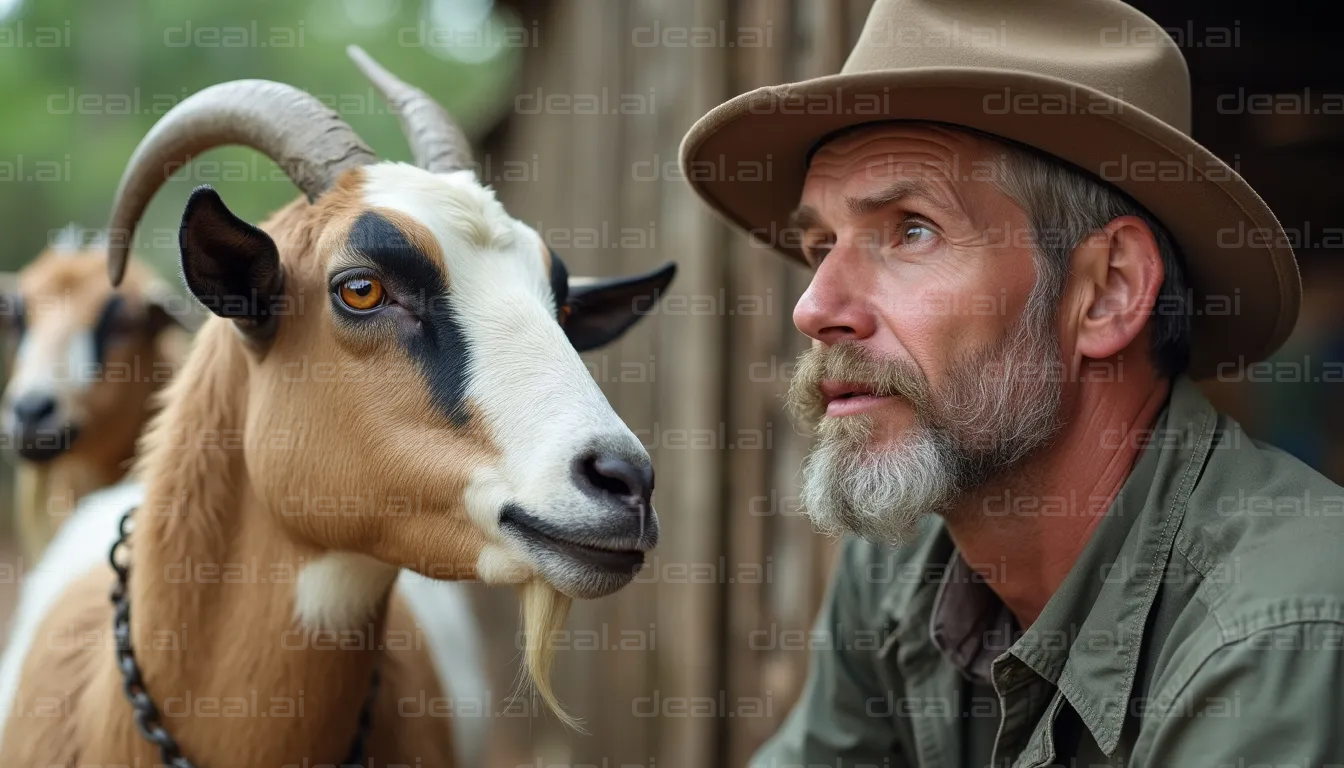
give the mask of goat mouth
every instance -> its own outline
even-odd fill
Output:
[[[533,517],[514,505],[508,505],[500,515],[500,529],[512,532],[531,546],[541,548],[575,562],[603,571],[632,575],[645,563],[643,550],[604,546],[592,543],[576,541],[563,535],[552,526]]]
[[[51,461],[59,457],[71,448],[79,434],[79,429],[72,425],[59,428],[25,429],[19,430],[18,434],[13,436],[15,452],[20,459],[34,463],[42,463]]]

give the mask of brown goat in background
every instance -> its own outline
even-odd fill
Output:
[[[14,520],[25,560],[32,564],[85,494],[123,479],[134,454],[136,441],[151,412],[152,395],[170,380],[185,354],[188,336],[168,312],[169,290],[142,262],[132,262],[120,290],[110,287],[106,278],[105,249],[51,247],[15,275],[9,275],[10,291],[4,307],[13,354],[7,369],[8,381],[0,406],[4,443],[18,458],[15,483]]]

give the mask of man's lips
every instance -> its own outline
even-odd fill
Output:
[[[822,383],[819,389],[826,407],[826,416],[831,417],[838,417],[856,414],[873,407],[887,400],[889,396],[873,394],[871,386],[855,383],[828,381]]]

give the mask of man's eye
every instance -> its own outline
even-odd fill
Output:
[[[916,222],[908,222],[902,224],[898,232],[898,238],[901,245],[912,245],[928,239],[934,237],[934,233],[932,229],[926,225]]]
[[[834,235],[816,236],[804,240],[801,248],[805,261],[810,268],[816,269],[824,259],[834,245]]]
[[[828,255],[831,249],[830,245],[804,249],[804,258],[808,267],[814,271],[819,268]]]

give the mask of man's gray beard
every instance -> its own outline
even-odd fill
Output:
[[[835,351],[814,349],[804,354],[788,400],[801,420],[815,423],[818,440],[803,466],[802,507],[821,531],[836,534],[848,531],[874,542],[897,545],[911,542],[924,515],[946,513],[972,491],[1005,474],[1051,440],[1058,427],[1061,387],[1056,378],[1061,371],[1058,342],[1052,336],[1050,323],[1028,313],[1010,338],[954,363],[945,384],[935,392],[914,365],[905,361],[870,361],[868,365],[877,367],[876,379],[888,383],[883,389],[906,397],[915,408],[916,425],[885,445],[872,415],[823,418],[814,393],[803,391],[819,383],[825,363],[809,366],[805,358]],[[844,363],[830,367],[828,376],[849,382]],[[841,357],[865,356],[857,347]]]

